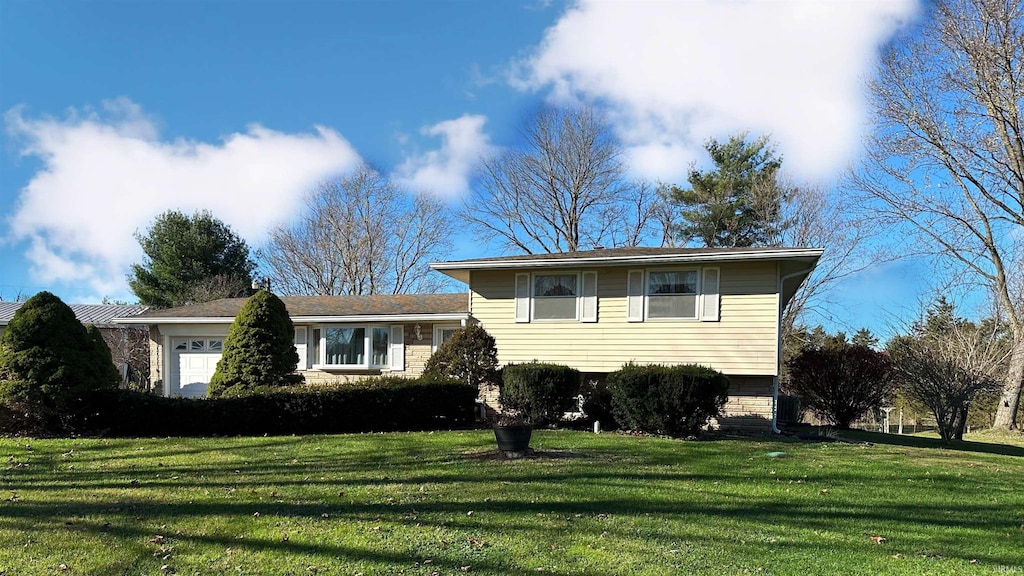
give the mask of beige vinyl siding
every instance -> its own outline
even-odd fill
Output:
[[[774,262],[720,264],[721,320],[712,322],[667,320],[627,321],[626,304],[627,273],[630,268],[597,268],[598,286],[598,320],[595,324],[572,321],[537,321],[516,324],[514,305],[515,274],[524,270],[473,271],[471,275],[471,314],[495,337],[501,364],[537,360],[567,364],[585,372],[611,372],[630,360],[640,363],[697,363],[710,366],[727,374],[774,375],[776,371],[777,266]],[[671,270],[679,267],[647,267],[651,270]]]

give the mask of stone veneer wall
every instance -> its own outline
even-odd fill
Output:
[[[163,395],[163,379],[165,376],[162,372],[164,367],[163,362],[162,336],[157,325],[149,325],[149,332],[150,372],[150,390]]]
[[[716,427],[767,431],[771,428],[774,383],[774,376],[730,376],[729,398],[724,408],[721,418],[715,423]]]
[[[765,431],[769,430],[771,425],[774,381],[773,376],[730,376],[730,393],[721,418],[712,421],[712,426],[718,428],[739,429]],[[500,411],[497,386],[482,386],[478,400],[486,406],[489,412]],[[594,381],[603,382],[608,375],[601,373],[582,373],[583,383]]]

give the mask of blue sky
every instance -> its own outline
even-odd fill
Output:
[[[229,2],[65,2],[0,0],[0,104],[4,126],[0,168],[0,299],[47,289],[75,303],[130,297],[123,276],[140,255],[132,234],[165,209],[210,209],[256,246],[268,226],[295,213],[302,194],[316,181],[350,168],[362,158],[409,186],[456,203],[467,191],[469,176],[480,156],[516,143],[518,125],[543,103],[591,102],[606,114],[624,145],[632,173],[649,179],[679,183],[690,161],[701,161],[701,142],[744,130],[772,134],[794,178],[831,184],[855,157],[866,120],[863,86],[879,48],[922,16],[914,0],[675,2],[398,2]],[[891,317],[916,308],[919,295],[930,288],[919,264],[900,262],[870,270],[838,285],[821,320],[837,326],[869,326],[881,332]],[[494,255],[467,232],[458,233],[455,258]]]

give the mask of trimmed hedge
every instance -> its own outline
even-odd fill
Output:
[[[667,366],[663,365],[638,365],[630,363],[608,376],[607,387],[611,395],[611,406],[614,417],[625,429],[675,436],[688,436],[696,433],[708,423],[710,419],[719,415],[728,397],[729,380],[725,375],[712,369],[696,365]]]
[[[453,380],[389,378],[385,377],[326,387],[290,387],[262,390],[250,394],[215,398],[169,398],[127,390],[102,391],[93,394],[80,406],[74,422],[74,431],[77,435],[127,437],[192,436],[245,436],[446,429],[468,426],[473,423],[477,388]],[[16,435],[22,431],[7,429],[0,432]]]
[[[567,366],[554,364],[535,363],[513,364],[504,367],[501,374],[502,380],[499,391],[499,400],[503,410],[522,415],[529,421],[538,425],[546,425],[560,421],[563,414],[576,406],[576,399],[580,390],[580,372]]]

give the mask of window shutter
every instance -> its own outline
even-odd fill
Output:
[[[295,327],[294,332],[294,344],[298,357],[298,362],[295,370],[307,370],[307,328],[303,326],[304,327]]]
[[[582,283],[581,300],[582,304],[581,319],[582,322],[597,322],[598,318],[597,277],[597,272],[582,272]]]
[[[628,275],[627,298],[627,320],[631,322],[639,322],[643,321],[644,314],[643,310],[644,300],[644,270],[629,270]]]
[[[526,273],[517,273],[515,277],[515,322],[530,322],[530,274]]]
[[[719,312],[720,296],[719,292],[720,272],[719,268],[703,268],[702,295],[702,304],[701,321],[719,321]]]
[[[392,325],[390,331],[390,369],[396,371],[405,371],[404,325]]]

